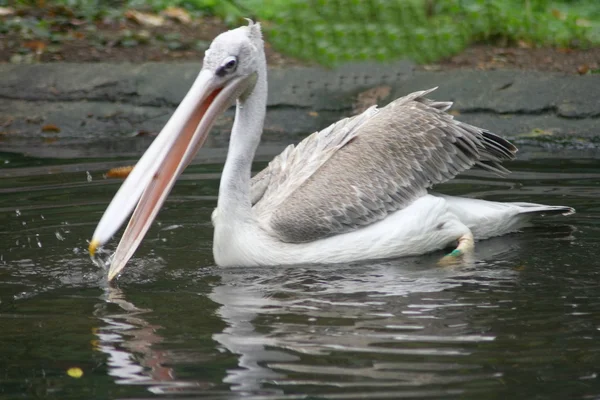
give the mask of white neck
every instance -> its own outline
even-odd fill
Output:
[[[236,109],[235,118],[231,134],[229,148],[220,184],[218,203],[219,215],[219,220],[223,222],[237,222],[247,220],[251,214],[250,186],[252,162],[261,137],[266,112],[267,94],[267,73],[266,60],[262,57],[258,61],[258,74],[255,86],[251,94],[243,100],[238,99]]]

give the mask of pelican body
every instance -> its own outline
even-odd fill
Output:
[[[528,203],[502,203],[448,196],[428,192],[432,185],[444,182],[472,167],[479,167],[500,175],[509,173],[500,163],[513,159],[517,149],[508,141],[490,132],[455,120],[446,111],[452,103],[432,101],[426,97],[434,89],[413,93],[394,101],[382,108],[372,107],[360,114],[340,121],[308,137],[296,146],[289,146],[262,171],[252,178],[251,166],[262,133],[267,101],[267,68],[260,25],[251,21],[248,25],[223,33],[216,38],[206,52],[202,69],[193,85],[171,118],[120,188],[101,219],[90,243],[91,255],[114,234],[135,208],[109,269],[109,281],[122,270],[146,233],[177,178],[202,146],[217,116],[236,102],[236,113],[219,190],[218,205],[213,214],[214,235],[213,254],[218,266],[253,266],[307,263],[334,263],[425,254],[458,242],[458,248],[450,255],[463,255],[473,249],[473,241],[503,234],[520,229],[531,215],[543,213],[572,213],[572,208]]]

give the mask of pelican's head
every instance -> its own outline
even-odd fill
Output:
[[[206,51],[202,69],[208,71],[212,74],[219,80],[226,81],[238,76],[250,76],[258,72],[264,61],[264,50],[260,25],[251,21],[249,25],[240,27],[223,33],[216,37]]]
[[[260,25],[249,20],[249,25],[240,27],[223,33],[216,37],[206,51],[201,72],[197,80],[202,81],[208,90],[220,90],[229,87],[235,87],[230,96],[229,100],[246,97],[253,90],[258,74],[266,71],[266,64],[261,30]]]
[[[173,115],[122,185],[99,222],[89,246],[90,255],[94,255],[96,249],[109,240],[136,207],[118,247],[110,267],[108,278],[110,280],[118,274],[135,251],[154,219],[178,176],[193,158],[206,139],[211,128],[217,117],[238,99],[245,100],[254,90],[259,74],[266,74],[266,64],[260,25],[249,20],[249,25],[220,34],[212,43],[206,52],[202,69],[188,92]]]

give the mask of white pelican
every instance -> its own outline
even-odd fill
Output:
[[[534,213],[573,213],[569,207],[521,203],[501,203],[429,193],[427,188],[450,179],[475,165],[501,175],[508,172],[500,162],[513,159],[516,149],[510,142],[487,131],[455,120],[446,111],[452,103],[432,101],[424,97],[433,90],[412,93],[379,109],[374,106],[356,116],[344,119],[308,137],[296,146],[289,146],[255,177],[251,178],[252,161],[261,137],[266,110],[267,90],[267,68],[260,25],[249,20],[249,25],[220,34],[207,50],[200,73],[178,108],[120,188],[97,226],[89,247],[91,255],[114,234],[137,205],[114,256],[108,275],[109,281],[121,271],[143,238],[177,178],[203,144],[216,117],[235,102],[236,112],[226,161],[221,179],[217,208],[213,214],[214,234],[213,255],[218,266],[252,266],[309,263],[334,263],[425,254],[458,242],[457,248],[448,256],[460,256],[472,251],[474,241],[515,231]]]

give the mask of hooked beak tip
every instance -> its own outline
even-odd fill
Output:
[[[115,278],[116,276],[120,271],[115,270],[111,268],[109,271],[107,278],[108,282],[109,282]]]
[[[98,247],[100,246],[100,242],[96,239],[92,239],[89,244],[88,249],[90,256],[94,256]]]

